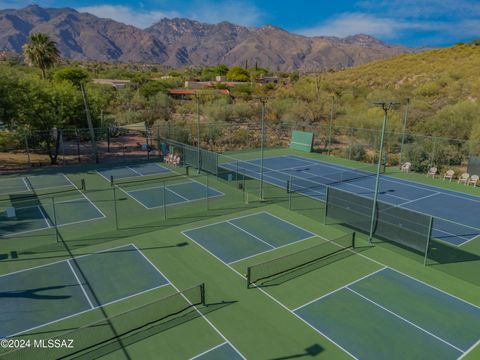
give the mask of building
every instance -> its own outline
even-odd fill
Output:
[[[94,84],[107,85],[113,86],[116,89],[122,89],[126,87],[126,85],[130,83],[130,80],[109,79],[108,79],[94,79],[92,80]]]

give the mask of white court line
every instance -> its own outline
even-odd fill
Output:
[[[104,170],[95,170],[96,173],[103,178],[109,182],[111,182],[111,179],[109,179],[100,172],[101,171],[106,171]]]
[[[447,292],[413,277],[396,269],[390,267],[363,254],[358,253],[351,249],[346,249],[354,254],[358,255],[365,259],[382,266],[383,267],[375,272],[381,271],[385,269],[390,269],[413,280],[423,284],[424,285],[439,291],[460,301],[476,308],[480,310],[480,307]],[[291,310],[263,289],[253,284],[255,288],[256,288],[282,307],[302,321],[314,330],[319,333],[348,354],[356,359],[356,357],[323,333],[317,329],[305,320]],[[246,278],[235,269],[228,264],[203,246],[183,231],[181,233],[208,253],[219,261],[224,264],[244,280]],[[317,234],[318,237],[328,241],[329,240]],[[295,309],[296,310],[306,305],[305,304]],[[470,351],[477,345],[475,345],[467,351]],[[334,292],[339,290],[345,286],[342,287],[333,291]],[[316,299],[310,302],[311,303],[318,300]],[[321,297],[327,296],[329,294],[326,294]],[[366,275],[368,276],[373,275],[372,274]]]
[[[472,351],[479,345],[480,345],[480,340],[477,341],[477,342],[473,344],[470,348],[465,351],[462,356],[461,356],[456,360],[461,360],[463,359]]]
[[[28,191],[32,191],[32,190],[29,185],[25,178],[26,177],[23,177],[21,178]]]
[[[416,188],[427,191],[435,191],[430,188],[438,189],[442,195],[446,195],[476,202],[480,202],[480,198],[479,200],[468,197],[466,196],[476,197],[478,196],[466,194],[458,191],[443,188],[439,186],[419,183],[414,180],[407,180],[395,178],[389,175],[381,175],[383,180],[409,187]],[[353,170],[347,166],[341,165],[332,164],[319,160],[314,160],[320,165],[332,168],[339,168]],[[288,155],[289,157],[298,158],[303,158],[295,155]],[[417,184],[419,185],[413,185],[412,183]],[[362,170],[360,169],[353,169],[356,170]]]
[[[143,253],[139,250],[135,244],[130,244],[156,269],[161,275],[162,275],[177,292],[181,294],[181,295],[196,311],[217,333],[221,336],[223,340],[229,344],[232,348],[236,350],[239,355],[244,359],[246,360],[246,359],[230,341],[224,336],[222,332],[215,327],[212,322],[209,321],[205,315],[198,310],[197,306],[194,306],[188,298],[168,279]]]
[[[145,208],[145,209],[149,210],[153,209],[162,208],[164,207],[163,202],[161,205],[149,207],[144,204],[134,196],[130,193],[135,193],[142,192],[146,190],[158,189],[162,189],[164,187],[162,186],[153,187],[146,189],[141,189],[129,191],[127,191],[118,186],[116,187],[123,192]],[[170,206],[189,203],[205,200],[205,198],[199,198],[197,199],[188,199],[184,201],[171,202],[171,203],[166,204],[167,207]],[[216,192],[220,193],[217,195],[209,196],[209,199],[223,196],[226,194],[224,194],[219,191]],[[165,188],[173,193],[175,193],[169,189],[167,185]]]
[[[61,318],[27,329],[7,336],[8,337],[12,337],[53,324],[91,311],[99,308],[105,306],[125,300],[145,293],[150,292],[163,287],[170,285],[175,288],[169,281],[165,276],[167,283],[133,294],[102,304],[89,309],[84,310]],[[76,257],[76,259],[116,249],[130,246],[134,248],[138,251],[143,255],[134,244],[127,244],[99,251],[89,254],[87,254]],[[8,274],[0,275],[0,277],[7,275],[39,268],[55,264],[64,262],[68,262],[70,259],[63,260],[48,264],[46,264],[35,267],[14,272]]]
[[[228,265],[231,265],[260,255],[268,253],[273,251],[277,249],[279,249],[295,244],[311,239],[317,237],[316,235],[311,235],[313,236],[308,237],[292,242],[273,248],[269,250],[264,251],[236,260],[233,261],[228,263]]]
[[[152,208],[148,207],[140,201],[137,199],[127,191],[122,188],[122,187],[115,185],[119,190],[123,192],[128,196],[138,203],[146,209],[150,209]],[[135,190],[131,192],[135,192],[139,190]]]
[[[137,171],[129,166],[124,167],[132,171],[142,177],[145,176],[145,175],[141,173],[138,171]]]
[[[106,217],[106,215],[90,200],[75,184],[64,174],[62,174],[73,187],[89,202],[105,219]]]
[[[408,202],[401,203],[395,206],[399,206],[400,207],[407,204],[419,201],[428,198],[442,194],[439,192],[435,192],[435,193],[419,198],[407,201]]]
[[[47,224],[47,228],[51,228],[52,227],[49,222],[40,205],[36,205],[36,206],[38,210],[42,216],[46,224]],[[38,230],[40,230],[39,228]],[[16,232],[15,234],[17,234]],[[56,224],[55,225],[56,227]]]
[[[459,223],[434,215],[420,211],[404,208],[416,213],[434,217],[433,218],[464,227],[473,229],[478,231],[480,229],[465,224]],[[477,237],[473,238],[467,238],[456,234],[452,234],[442,230],[434,229],[443,233],[457,237],[467,240],[467,241],[460,244],[455,244],[446,240],[436,239],[451,245],[459,247],[466,243],[471,241]],[[322,186],[328,186],[321,183],[316,182],[300,177],[294,175],[290,175],[290,176]],[[373,190],[368,188],[357,185],[350,183],[347,184],[364,190],[373,191]],[[310,188],[306,188],[305,191],[308,191],[318,193],[324,196],[324,193]],[[398,198],[404,200],[408,200],[408,199],[389,194],[385,194],[383,195]],[[302,195],[321,201],[321,199],[304,194],[302,191],[296,191],[302,193]],[[277,183],[275,182],[265,181],[275,186],[282,187]],[[447,193],[443,192],[439,192],[431,195],[446,195]],[[357,193],[353,193],[359,196],[369,199],[371,198]],[[259,180],[257,172],[252,176],[255,176],[257,180]],[[264,173],[264,182],[266,177],[271,177]],[[406,203],[413,202],[420,199],[416,199],[411,201],[407,201]],[[400,207],[402,205],[391,204],[392,206],[396,206]],[[320,161],[320,163],[316,165],[324,165]],[[423,190],[431,191],[433,190],[424,189]],[[325,166],[334,168],[334,167],[326,165]],[[243,174],[249,176],[249,174],[245,173]],[[400,183],[400,184],[408,186],[408,185]],[[274,178],[275,180],[279,179]]]
[[[171,189],[167,186],[164,188],[168,191],[169,191],[175,195],[181,198],[182,199],[183,199],[187,202],[192,200],[193,199],[189,199],[183,196]],[[166,199],[163,200],[166,201]]]
[[[234,224],[227,220],[228,221],[224,222],[234,227],[257,240],[260,241],[273,249],[276,247],[267,242],[252,234],[246,230]]]
[[[320,300],[348,287],[349,286],[364,280],[383,271],[389,267],[383,267],[381,268],[376,270],[351,282],[347,284],[335,289],[316,298],[296,308],[292,309],[293,313]]]
[[[70,262],[70,260],[66,260],[67,263],[79,285],[83,293],[89,304],[92,309],[94,308],[94,306],[91,301],[86,292],[80,280],[77,275]]]
[[[408,320],[385,307],[372,300],[358,292],[352,289],[347,286],[347,287],[344,288],[346,289],[367,301],[373,304],[383,310],[387,312],[405,322],[413,326],[419,330],[433,337],[451,347],[455,349],[463,354],[464,350],[461,349],[452,344],[436,335],[425,329]]]
[[[338,344],[330,338],[314,327],[299,316],[289,309],[283,304],[262,289],[253,284],[254,286],[272,300],[278,304],[285,309],[294,316],[299,319],[304,323],[311,328],[316,332],[320,334],[346,353],[353,358],[358,359],[354,356],[344,348]],[[188,238],[198,246],[225,265],[239,276],[245,281],[245,276],[244,276],[232,267],[230,266],[218,257],[185,233],[183,230],[182,234]]]
[[[188,360],[193,360],[210,352],[215,350],[220,347],[226,344],[229,344],[226,342],[224,342],[211,348],[199,354],[198,354]]]
[[[200,229],[216,225],[221,224],[227,221],[229,221],[246,218],[252,216],[259,215],[257,214],[265,213],[265,211],[257,211],[257,212],[244,215],[232,218],[225,220],[215,222],[208,224],[195,227],[184,230],[185,232],[189,232],[191,231]]]

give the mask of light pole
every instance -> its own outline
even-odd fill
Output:
[[[377,204],[379,188],[380,173],[381,169],[383,154],[384,137],[388,118],[388,111],[398,106],[400,104],[395,102],[392,101],[388,102],[375,102],[373,105],[377,106],[382,108],[384,112],[384,116],[381,134],[380,147],[379,152],[379,156],[377,166],[376,179],[375,183],[374,196],[372,207],[371,220],[369,238],[369,242],[371,242],[373,236],[375,224],[375,219]]]
[[[403,151],[405,140],[406,133],[406,129],[408,118],[409,107],[410,103],[410,99],[408,97],[406,100],[406,105],[404,117],[404,122],[403,126],[402,137],[401,146],[399,164],[401,168],[402,165]]]
[[[329,125],[328,142],[328,148],[327,155],[330,155],[331,147],[332,128],[333,126],[334,109],[335,103],[335,96],[332,96],[332,101],[330,117]]]
[[[263,187],[264,169],[264,146],[265,130],[264,125],[265,109],[267,100],[264,98],[260,98],[260,101],[262,105],[261,120],[261,151],[260,172],[260,200],[263,201],[264,199]]]
[[[196,94],[197,115],[197,163],[198,175],[200,172],[200,98],[198,94]]]

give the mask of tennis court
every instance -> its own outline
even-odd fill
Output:
[[[216,257],[225,263],[232,264],[288,245],[315,237],[315,234],[303,229],[267,212],[260,212],[254,214],[233,218],[228,220],[191,229],[181,232],[187,237],[201,246]]]
[[[383,202],[429,215],[434,217],[433,236],[452,245],[461,246],[480,236],[480,230],[478,226],[478,220],[480,216],[480,197],[395,178],[381,174],[379,194],[379,199]],[[293,191],[324,201],[326,196],[326,185],[366,197],[373,198],[375,183],[374,172],[365,170],[357,169],[292,155],[265,158],[263,178],[265,182]],[[260,159],[225,163],[220,167],[256,179],[261,179]]]
[[[480,338],[480,308],[437,289],[388,267],[384,267],[351,283],[324,295],[293,310],[294,313],[353,357],[360,359],[425,359],[429,358],[442,359],[457,359],[472,348]]]
[[[139,164],[127,166],[124,166],[106,169],[101,169],[96,171],[101,177],[110,182],[112,179],[117,180],[150,176],[167,174],[172,172],[167,168],[162,166],[156,163],[148,163],[146,164]]]
[[[189,360],[226,360],[224,359],[233,360],[240,360],[245,359],[232,345],[227,342],[225,342],[214,347],[200,354],[199,354]]]
[[[41,230],[86,222],[106,218],[105,214],[64,174],[53,174],[7,179],[8,184],[15,184],[19,186],[10,186],[8,195],[2,203],[0,210],[0,237],[23,234]],[[52,191],[58,195],[55,202],[45,195]],[[8,212],[8,208],[13,209],[13,212]]]
[[[163,184],[154,186],[141,184],[134,186],[125,187],[119,186],[119,189],[138,203],[147,209],[153,209],[165,206],[169,206],[189,203],[208,198],[213,198],[226,195],[218,190],[194,180],[183,178],[177,180],[171,180]]]
[[[22,333],[59,321],[132,296],[168,285],[168,281],[158,269],[153,266],[133,244],[129,244],[99,252],[7,274],[0,276],[0,284],[2,291],[0,298],[0,305],[3,310],[0,315],[0,338],[10,337]],[[35,316],[30,315],[35,312]]]

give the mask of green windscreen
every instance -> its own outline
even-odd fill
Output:
[[[374,225],[374,235],[385,240],[397,243],[408,248],[424,253],[428,250],[433,222],[432,217],[427,215],[379,201],[377,202]],[[326,219],[332,219],[346,225],[368,234],[370,231],[373,199],[334,188],[328,188],[327,202],[326,207]]]
[[[350,248],[354,248],[355,233],[351,233],[335,239],[289,254],[261,263],[248,267],[247,272],[247,287],[260,280],[275,276],[325,258],[329,256]]]
[[[305,152],[310,152],[312,151],[313,143],[313,133],[311,132],[305,132],[293,130],[290,143],[290,148],[293,149]]]

